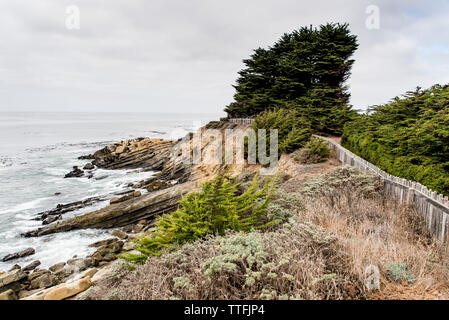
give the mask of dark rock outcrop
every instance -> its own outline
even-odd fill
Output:
[[[2,260],[4,262],[15,259],[20,258],[31,255],[35,253],[35,250],[32,248],[27,248],[27,249],[14,253],[6,255]]]
[[[78,168],[78,166],[74,166],[72,171],[68,173],[63,177],[66,178],[75,178],[84,176],[84,171]]]
[[[39,260],[36,260],[34,261],[28,265],[23,268],[22,271],[27,272],[31,271],[38,267],[41,263]]]
[[[79,217],[76,217],[60,223],[25,233],[24,236],[31,237],[79,229],[92,228],[109,228],[120,227],[132,224],[144,219],[153,219],[155,215],[159,215],[171,212],[178,208],[178,202],[182,195],[192,191],[196,190],[196,183],[191,182],[174,186],[168,189],[162,190],[147,194],[137,198],[133,198],[123,202],[111,205],[106,207]]]
[[[94,204],[100,201],[105,200],[105,198],[99,197],[91,197],[84,200],[65,204],[58,204],[55,209],[50,210],[38,213],[37,216],[39,217],[32,219],[37,221],[42,220],[44,225],[52,223],[62,218],[61,215],[65,214],[65,213],[74,211]]]

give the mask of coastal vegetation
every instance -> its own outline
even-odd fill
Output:
[[[267,49],[261,48],[256,49],[249,59],[243,60],[245,68],[239,72],[239,77],[236,82],[234,100],[225,110],[229,117],[254,117],[263,111],[284,108],[297,110],[299,115],[308,119],[311,124],[312,131],[333,134],[341,134],[344,123],[353,117],[355,113],[348,104],[350,95],[345,84],[349,77],[354,60],[350,59],[358,46],[357,37],[351,34],[348,24],[334,24],[330,23],[317,28],[312,26],[308,27],[303,27],[290,33],[286,33],[273,45]]]
[[[286,213],[284,221],[273,228],[249,231],[227,231],[222,234],[210,235],[185,244],[159,256],[149,256],[144,265],[138,265],[133,273],[125,270],[115,276],[103,281],[90,291],[90,299],[321,299],[434,299],[446,290],[441,285],[449,279],[448,266],[443,254],[428,233],[418,213],[414,210],[385,199],[382,193],[382,188],[376,176],[351,167],[336,167],[326,171],[326,164],[318,164],[322,172],[303,185],[301,175],[285,180],[275,192],[270,206],[277,212],[281,209]],[[367,267],[372,265],[379,269],[381,291],[368,291],[365,285]],[[324,182],[331,181],[331,187]]]
[[[310,138],[312,133],[310,122],[304,117],[300,116],[296,109],[278,109],[276,110],[266,110],[257,115],[252,123],[251,128],[258,132],[258,130],[266,130],[266,142],[267,150],[269,150],[270,142],[270,129],[277,129],[278,133],[278,147],[279,153],[289,153],[304,146]]]
[[[142,263],[150,256],[158,256],[164,251],[168,251],[180,245],[200,239],[204,239],[207,235],[223,236],[227,230],[240,231],[249,231],[253,229],[263,229],[278,223],[279,219],[269,219],[267,215],[267,209],[271,201],[276,182],[275,178],[267,177],[260,188],[261,180],[257,174],[247,189],[240,193],[239,183],[223,176],[219,176],[210,181],[204,182],[200,191],[190,193],[179,201],[180,208],[174,212],[160,216],[155,223],[157,230],[139,241],[136,250],[142,254],[126,254],[125,258],[130,261]]]
[[[296,151],[294,158],[298,161],[304,164],[310,164],[323,162],[327,161],[331,153],[331,151],[328,146],[328,143],[322,139],[313,137],[305,144],[304,148]]]
[[[449,195],[449,85],[436,85],[426,90],[419,88],[400,97],[395,97],[391,102],[384,105],[375,106],[370,109],[368,114],[360,115],[353,121],[346,124],[342,138],[342,145],[390,174],[421,183],[437,192]]]

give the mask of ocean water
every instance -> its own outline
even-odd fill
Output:
[[[106,206],[111,193],[123,191],[128,183],[151,177],[155,173],[138,170],[96,170],[95,177],[105,177],[100,180],[83,178],[63,179],[64,175],[75,165],[83,166],[88,162],[76,159],[81,155],[92,153],[106,145],[125,139],[141,137],[164,138],[168,139],[179,138],[212,120],[217,120],[222,114],[162,114],[140,113],[0,113],[0,272],[7,271],[16,263],[23,267],[35,260],[41,260],[41,269],[66,260],[76,255],[81,258],[96,250],[87,246],[93,242],[111,237],[110,230],[85,229],[33,238],[23,238],[20,234],[42,226],[41,221],[34,221],[36,213],[55,208],[57,204],[73,202],[95,196],[105,196],[106,200],[84,208],[63,215],[63,220]],[[4,256],[32,246],[37,251],[34,255],[6,262],[1,261]]]

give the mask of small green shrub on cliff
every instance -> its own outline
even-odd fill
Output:
[[[262,229],[279,222],[279,220],[270,220],[266,213],[272,197],[272,193],[276,186],[276,179],[268,177],[262,187],[260,179],[257,174],[248,189],[240,194],[238,190],[238,184],[229,179],[220,176],[211,181],[205,182],[202,186],[202,191],[190,193],[180,201],[180,209],[172,213],[159,217],[156,222],[157,231],[148,238],[144,238],[139,241],[136,249],[144,255],[137,255],[127,254],[124,259],[140,263],[144,262],[148,256],[159,255],[164,251],[194,240],[203,238],[207,235],[224,235],[226,230],[247,231],[254,229]]]
[[[320,138],[312,138],[304,147],[303,149],[296,151],[294,158],[295,160],[300,162],[304,164],[313,164],[327,161],[330,155],[330,150],[327,142]]]
[[[280,109],[276,110],[268,110],[261,113],[254,119],[251,127],[257,132],[261,129],[267,129],[266,142],[267,150],[269,150],[270,142],[270,129],[274,129],[278,130],[278,145],[279,155],[282,153],[289,153],[304,146],[310,138],[312,133],[310,125],[310,122],[303,117],[299,116],[299,113],[294,109]]]

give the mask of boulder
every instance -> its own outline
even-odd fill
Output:
[[[140,191],[135,191],[132,193],[133,197],[140,197],[142,195]]]
[[[37,278],[41,277],[41,276],[50,274],[52,273],[48,270],[42,269],[35,269],[34,272],[28,275],[28,281],[32,281]]]
[[[166,190],[162,190],[143,195],[131,201],[105,207],[101,209],[55,224],[24,233],[24,237],[35,237],[60,232],[89,228],[103,228],[105,229],[123,227],[137,222],[142,219],[151,220],[156,216],[175,211],[179,206],[178,202],[181,197],[189,192],[197,190],[196,182],[191,182],[184,184],[176,185]]]
[[[0,300],[17,300],[18,298],[14,291],[10,289],[2,293],[0,293]]]
[[[117,237],[121,239],[127,239],[128,237],[129,236],[125,233],[119,230],[114,230],[112,233],[112,235]]]
[[[74,273],[74,270],[67,270],[64,268],[56,270],[53,274],[57,277],[59,281],[61,281],[68,277]]]
[[[74,272],[83,271],[92,266],[93,264],[94,266],[94,260],[91,258],[90,257],[83,259],[84,258],[72,259],[68,260],[67,262],[68,268],[66,268],[70,271],[72,271],[73,269]]]
[[[45,273],[45,274],[33,279],[30,284],[30,289],[38,289],[51,287],[56,285],[60,282],[57,276],[52,274]]]
[[[53,272],[56,272],[62,269],[63,269],[66,264],[65,262],[61,262],[61,263],[56,264],[50,267],[49,270]]]
[[[56,216],[51,216],[43,220],[42,224],[45,225],[51,224],[52,223],[58,220],[61,220],[62,218],[62,216],[60,215]]]
[[[137,244],[133,242],[126,242],[123,247],[122,250],[125,251],[129,251],[133,250],[136,246]]]
[[[121,260],[117,260],[109,263],[105,263],[103,267],[97,271],[91,280],[94,284],[102,280],[106,279],[115,275],[123,269]]]
[[[94,169],[94,165],[92,163],[88,163],[82,168],[85,170],[90,170]]]
[[[27,249],[14,253],[6,255],[2,260],[4,262],[15,259],[20,258],[31,255],[35,253],[35,250],[32,248],[27,248]]]
[[[37,260],[35,261],[34,261],[28,265],[26,266],[22,269],[24,272],[28,272],[33,270],[42,263],[38,260]]]
[[[75,295],[88,289],[91,285],[91,280],[89,276],[88,276],[81,279],[73,281],[72,283],[64,284],[50,290],[44,295],[43,300],[62,300]]]
[[[82,177],[84,175],[84,171],[78,168],[78,166],[73,166],[73,170],[64,176],[64,178],[71,178]]]
[[[20,282],[24,280],[27,276],[25,272],[19,269],[15,269],[15,270],[7,272],[1,275],[0,276],[0,293],[4,292],[10,289],[11,289],[16,292],[16,291],[20,290]]]
[[[116,243],[120,241],[116,238],[109,238],[111,239],[101,240],[96,242],[89,245],[89,247],[99,247],[113,245],[111,244]]]

